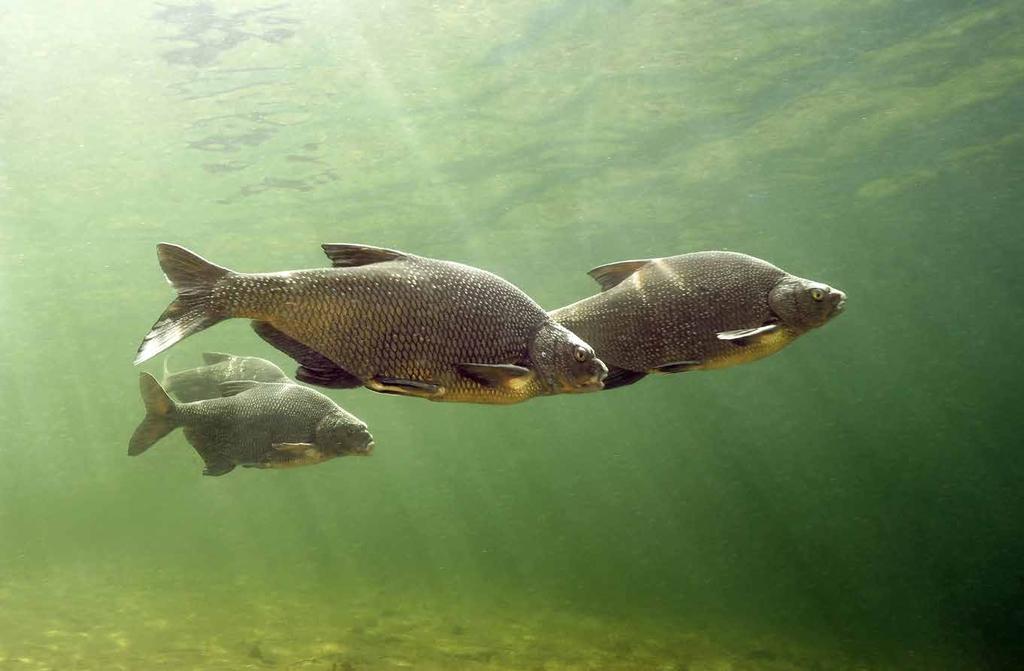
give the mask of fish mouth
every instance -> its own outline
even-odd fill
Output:
[[[563,378],[560,385],[561,389],[561,393],[580,393],[600,390],[604,388],[603,381],[608,373],[607,367],[599,360],[595,360],[595,364],[592,368],[591,374],[585,378],[581,376],[576,378]]]
[[[579,391],[587,392],[590,391],[597,391],[604,388],[604,382],[603,382],[607,375],[607,368],[602,364],[601,369],[594,373],[589,379],[579,386]]]
[[[351,448],[342,453],[346,456],[367,456],[371,454],[375,446],[375,442],[371,437],[366,443],[360,446]]]
[[[836,316],[842,313],[845,309],[847,298],[845,293],[839,292],[840,297],[838,301],[833,308],[832,312],[832,316]]]
[[[603,380],[604,374],[599,377],[596,375],[583,382],[578,382],[571,384],[566,384],[562,385],[562,393],[583,393],[587,392],[598,391],[604,388]]]

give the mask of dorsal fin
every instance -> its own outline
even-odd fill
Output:
[[[230,397],[241,393],[259,385],[266,384],[261,382],[250,380],[234,380],[222,382],[217,386],[222,397]]]
[[[407,258],[407,254],[394,250],[364,245],[332,243],[325,243],[321,245],[325,253],[331,261],[333,267],[354,267],[389,261],[401,260]]]
[[[603,292],[617,285],[638,270],[650,262],[651,258],[642,260],[628,260],[599,266],[588,271],[588,275],[598,282]]]
[[[212,365],[233,359],[235,355],[217,352],[205,352],[201,355],[206,365]]]

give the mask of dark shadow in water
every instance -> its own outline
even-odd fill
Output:
[[[277,13],[289,7],[286,3],[236,12],[218,13],[211,2],[201,1],[190,5],[174,5],[158,3],[163,9],[155,14],[154,18],[176,26],[180,32],[167,40],[191,43],[191,45],[164,52],[163,57],[169,63],[177,65],[191,65],[199,68],[214,65],[224,53],[251,39],[274,43],[280,43],[294,36],[295,32],[291,27],[299,21]]]
[[[305,166],[317,170],[297,177],[295,172],[290,173],[288,178],[268,176],[256,183],[247,185],[238,190],[234,196],[218,200],[222,205],[234,202],[238,199],[259,195],[269,191],[283,191],[310,192],[322,186],[338,182],[340,177],[321,156],[310,153],[293,153],[285,155],[285,160],[289,163]],[[297,167],[296,171],[303,171],[303,167]]]
[[[258,146],[268,140],[275,132],[270,129],[258,128],[250,132],[235,134],[214,134],[195,141],[189,141],[188,146],[194,149],[217,152],[237,152],[241,148],[247,146]]]
[[[264,177],[260,182],[243,186],[234,196],[217,200],[221,204],[231,204],[239,199],[263,194],[269,191],[279,191],[310,192],[322,185],[338,181],[338,175],[329,168],[325,168],[320,171],[302,179],[290,178]],[[327,165],[319,156],[299,154],[293,154],[285,158],[291,162],[296,162],[319,165]]]
[[[258,156],[251,152],[278,136],[281,130],[302,125],[293,115],[302,110],[289,100],[286,89],[290,86],[288,72],[297,68],[285,64],[227,68],[218,66],[232,50],[252,40],[281,45],[296,36],[299,21],[287,15],[290,5],[283,3],[236,11],[217,6],[213,1],[202,0],[186,4],[157,3],[160,8],[152,17],[170,26],[175,33],[164,39],[181,45],[160,54],[167,63],[187,69],[185,78],[170,85],[182,101],[213,101],[224,104],[232,113],[198,118],[189,125],[185,141],[189,148],[209,154],[226,155],[224,160],[203,162],[202,167],[207,173],[227,176],[256,171],[265,160],[280,154],[264,150]],[[323,158],[315,153],[320,148],[314,143],[307,143],[297,149],[285,150],[285,161],[294,166],[286,176],[260,175],[258,181],[243,186],[232,196],[216,201],[223,204],[270,191],[309,192],[321,185],[337,181],[338,177]],[[313,173],[303,175],[306,165]]]
[[[227,162],[213,163],[204,163],[203,167],[207,172],[216,174],[219,173],[226,173],[237,172],[246,169],[251,164],[235,161],[225,161]]]

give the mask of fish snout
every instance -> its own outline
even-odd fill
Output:
[[[843,312],[845,308],[847,298],[845,292],[834,289],[832,295],[833,306],[832,315],[834,316]]]
[[[375,444],[372,434],[364,427],[358,427],[354,431],[350,429],[348,436],[344,441],[342,454],[353,456],[365,456],[371,454]]]
[[[360,456],[367,456],[371,454],[375,446],[375,442],[372,436],[367,429],[363,429],[357,442],[360,447],[356,448],[353,453]]]

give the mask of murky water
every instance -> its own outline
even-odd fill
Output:
[[[1019,446],[1022,214],[1024,210],[1024,7],[1015,1],[541,2],[67,2],[13,0],[0,10],[0,423],[0,669],[673,669],[679,671],[866,669],[1017,669],[1024,657],[1024,459]],[[353,390],[329,395],[371,425],[377,441],[375,455],[287,471],[243,471],[209,479],[179,431],[139,458],[126,457],[127,441],[143,412],[131,359],[141,338],[172,296],[154,257],[159,240],[180,243],[227,267],[253,271],[324,266],[320,242],[364,242],[467,263],[499,273],[551,309],[597,291],[585,270],[611,261],[721,248],[747,252],[847,291],[848,313],[767,360],[727,370],[663,376],[607,393],[543,398],[510,407],[435,404]],[[189,339],[167,353],[172,369],[197,365],[203,350],[260,355],[292,371],[291,362],[234,319]]]

